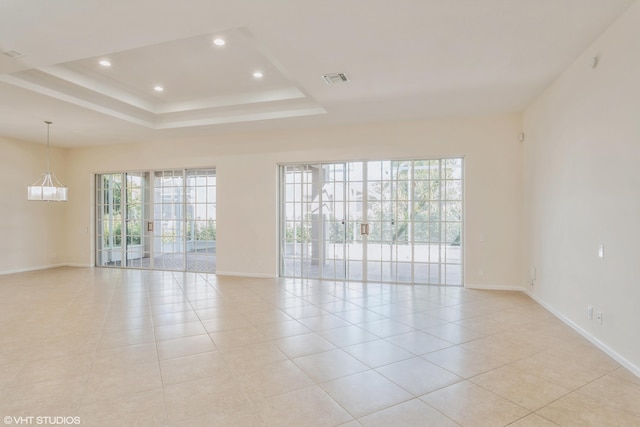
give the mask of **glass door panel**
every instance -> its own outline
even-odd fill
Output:
[[[122,226],[122,206],[123,174],[119,173],[115,174],[96,175],[96,265],[101,266],[121,266],[124,258],[124,249],[122,245],[122,237],[123,233]]]
[[[146,171],[142,173],[126,173],[125,178],[126,188],[124,204],[125,217],[124,220],[125,228],[124,245],[126,257],[126,266],[136,268],[150,268],[150,242],[146,224],[149,220],[149,175]]]
[[[366,208],[364,204],[365,187],[365,172],[362,162],[351,162],[345,164],[346,172],[346,180],[345,184],[346,190],[346,218],[346,254],[347,280],[364,280],[365,275],[364,270],[365,250],[363,230],[361,226],[365,221],[365,214]]]
[[[216,176],[215,169],[204,169],[200,170],[186,170],[186,237],[186,267],[187,271],[214,272],[216,264],[216,232],[217,228],[216,215]]]
[[[346,237],[347,230],[346,226],[345,171],[345,164],[324,164],[319,170],[321,174],[321,190],[318,195],[319,207],[317,212],[323,224],[318,231],[324,243],[319,242],[321,253],[320,271],[323,278],[334,279],[344,279],[346,275]]]
[[[409,237],[411,221],[410,214],[410,201],[409,194],[411,171],[411,162],[403,161],[378,161],[367,163],[368,176],[367,210],[369,229],[367,251],[368,258],[367,279],[373,281],[412,283],[412,246]]]
[[[154,172],[154,211],[153,266],[158,269],[165,270],[174,270],[185,271],[186,216],[184,198],[185,191],[184,170],[170,170]]]
[[[344,279],[346,275],[346,248],[348,233],[346,217],[346,188],[344,164],[285,166],[281,168],[281,205],[280,238],[281,268],[283,275],[294,277]]]
[[[286,166],[281,168],[280,186],[281,204],[280,215],[281,219],[280,224],[280,239],[281,271],[284,276],[291,277],[303,277],[302,270],[303,246],[306,233],[303,227],[302,221],[303,180],[305,173],[305,166]]]

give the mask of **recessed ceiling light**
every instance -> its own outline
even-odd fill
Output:
[[[224,40],[220,38],[215,38],[217,39],[214,39],[213,43],[218,46],[224,46],[226,44],[225,40]]]
[[[257,71],[253,73],[253,77],[256,78],[261,78],[263,77],[263,73],[259,71]]]
[[[104,67],[110,67],[112,65],[110,61],[105,59],[99,61],[99,64]]]
[[[165,89],[161,86],[158,85],[154,87],[154,90],[157,92],[163,92],[164,90]]]

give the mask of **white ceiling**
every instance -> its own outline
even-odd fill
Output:
[[[79,146],[142,141],[211,139],[216,134],[364,122],[520,112],[636,0],[194,0],[170,1],[144,0],[0,0],[0,51],[15,50],[24,55],[14,59],[0,53],[0,136],[42,143],[47,132],[43,120],[52,120],[52,146]],[[327,86],[321,75],[334,72],[345,72],[351,81]],[[217,36],[226,40],[226,46],[215,46],[212,42]],[[110,59],[112,68],[98,66],[99,59]],[[251,74],[259,69],[265,76],[258,80]],[[160,84],[166,89],[161,93],[154,92],[153,87]]]

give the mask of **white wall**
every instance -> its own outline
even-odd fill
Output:
[[[63,246],[59,245],[64,235],[66,206],[62,203],[32,202],[27,201],[27,187],[36,181],[46,169],[46,147],[42,145],[16,141],[0,138],[0,187],[2,191],[0,197],[0,274],[36,269],[61,264],[65,255]],[[51,169],[61,181],[66,184],[64,171],[65,159],[65,150],[51,149]]]
[[[93,226],[92,173],[112,171],[213,166],[217,167],[218,183],[218,271],[231,274],[273,276],[277,274],[277,175],[279,163],[318,161],[408,158],[425,158],[465,155],[466,201],[466,261],[465,278],[468,285],[492,287],[512,287],[521,285],[521,168],[522,144],[517,140],[522,127],[520,114],[489,117],[349,126],[309,130],[285,131],[211,137],[208,141],[185,141],[177,144],[161,143],[146,143],[75,149],[70,152],[69,173],[73,178],[70,189],[73,193],[67,223],[69,235],[66,255],[69,263],[84,265],[91,264],[93,247],[91,237]]]
[[[544,304],[597,341],[640,375],[640,260],[638,246],[640,239],[640,48],[640,3],[636,3],[598,40],[524,113],[524,127],[526,136],[524,159],[524,279],[530,266],[537,266],[537,281],[527,290]],[[603,325],[587,318],[587,305],[603,312]],[[600,243],[605,245],[605,258],[599,259],[596,252]],[[590,64],[594,56],[600,57],[598,66],[592,69]]]

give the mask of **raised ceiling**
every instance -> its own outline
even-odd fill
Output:
[[[32,1],[4,0],[0,3],[0,52],[13,51],[23,54],[15,58],[0,53],[0,136],[43,143],[43,120],[53,120],[52,145],[79,146],[142,141],[212,139],[216,134],[365,122],[520,112],[632,4],[635,0],[387,0],[311,1],[289,0],[184,0],[180,2],[101,0]],[[346,73],[350,81],[328,86],[321,75],[336,72]],[[215,38],[224,39],[224,47],[213,44]],[[110,60],[110,67],[99,66],[99,60]],[[153,89],[160,84],[162,93]]]
[[[24,70],[0,76],[0,81],[113,117],[151,129],[165,129],[200,126],[319,114],[327,112],[287,78],[281,70],[261,52],[255,40],[245,28],[206,34],[54,65]]]

